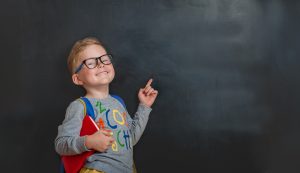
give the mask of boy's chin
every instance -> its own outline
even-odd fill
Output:
[[[107,79],[103,79],[100,81],[99,82],[100,86],[101,84],[104,85],[109,85],[113,80],[113,78],[105,78]]]

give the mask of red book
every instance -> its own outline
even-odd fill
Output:
[[[62,156],[62,159],[66,173],[78,173],[80,170],[84,165],[87,158],[92,155],[95,151],[89,151],[77,155],[67,156]],[[83,120],[82,125],[81,131],[80,132],[80,136],[91,135],[98,131],[99,129],[95,122],[94,121],[90,116],[86,115]]]

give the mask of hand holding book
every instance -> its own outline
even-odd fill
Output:
[[[111,130],[107,129],[100,129],[100,130],[91,135],[86,136],[85,144],[88,149],[91,149],[100,152],[105,152],[111,145],[114,141],[113,134]]]

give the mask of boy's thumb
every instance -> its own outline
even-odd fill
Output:
[[[102,133],[107,136],[112,136],[113,134],[114,133],[110,130],[105,129],[100,131],[102,132]]]

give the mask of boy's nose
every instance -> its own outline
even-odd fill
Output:
[[[104,63],[103,65],[101,62],[99,62],[97,67],[100,68],[104,67]]]

